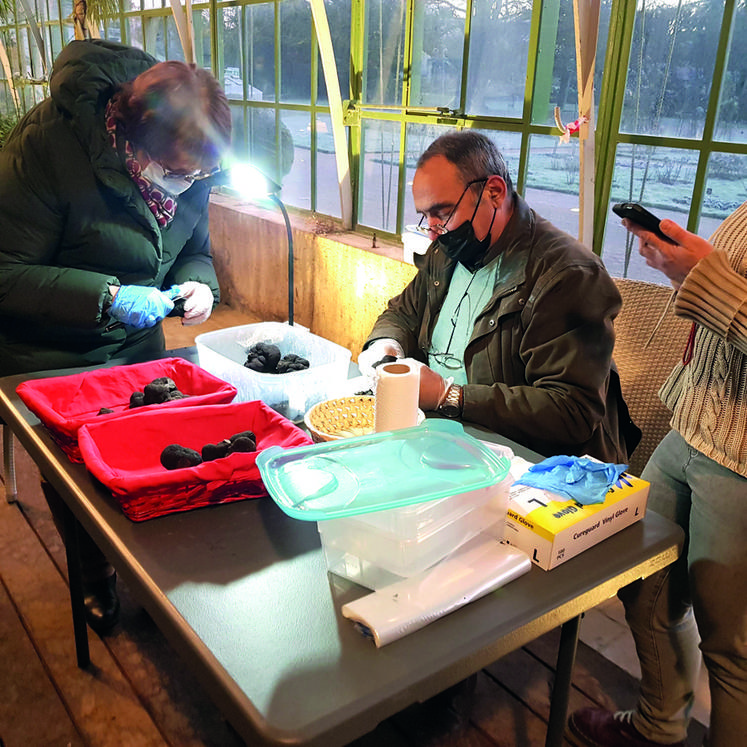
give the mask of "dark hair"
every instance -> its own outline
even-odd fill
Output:
[[[513,192],[513,185],[504,158],[492,140],[480,133],[468,130],[447,133],[437,138],[423,153],[417,161],[416,168],[419,168],[435,156],[441,155],[457,167],[465,183],[488,176],[497,175],[504,179],[509,193]],[[478,191],[485,186],[478,183],[474,188]]]
[[[193,64],[176,61],[159,62],[124,85],[115,96],[116,115],[125,135],[136,147],[142,148],[156,161],[173,162],[186,154],[207,170],[215,167],[230,144],[231,126],[230,108],[220,85],[210,72]]]

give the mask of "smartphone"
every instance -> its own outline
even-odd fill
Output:
[[[671,239],[661,232],[659,228],[660,219],[639,204],[630,202],[614,204],[612,208],[613,212],[619,216],[630,220],[645,229],[654,233],[660,238],[670,243],[674,243]]]

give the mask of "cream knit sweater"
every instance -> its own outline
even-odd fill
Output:
[[[692,359],[688,364],[678,363],[659,392],[661,399],[672,412],[671,426],[682,435],[689,444],[728,469],[747,478],[747,204],[745,202],[721,224],[710,240],[715,250],[696,265],[687,276],[676,296],[675,313],[697,323]]]

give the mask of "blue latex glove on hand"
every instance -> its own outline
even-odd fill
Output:
[[[571,499],[583,505],[603,503],[609,490],[617,481],[620,475],[627,469],[627,465],[598,462],[588,458],[569,456],[554,456],[534,465],[516,480],[514,484],[521,484],[549,491],[562,497]]]
[[[109,316],[129,326],[139,329],[153,327],[167,315],[174,307],[173,301],[164,293],[157,288],[133,285],[120,286],[108,310]]]
[[[182,325],[194,325],[202,323],[208,319],[213,309],[215,301],[212,290],[206,284],[193,281],[187,281],[178,285],[173,286],[165,292],[172,300],[185,299]]]

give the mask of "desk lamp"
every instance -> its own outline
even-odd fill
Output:
[[[268,198],[278,206],[284,218],[287,233],[288,251],[288,324],[294,326],[294,263],[292,229],[287,211],[279,196],[282,187],[255,167],[248,164],[235,163],[230,169],[230,186],[245,199],[254,200],[264,198]]]

